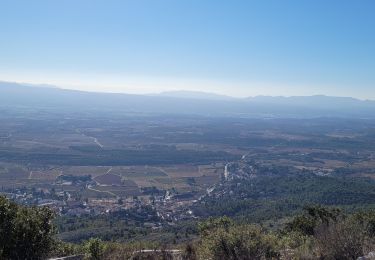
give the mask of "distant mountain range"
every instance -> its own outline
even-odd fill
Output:
[[[47,85],[40,85],[21,84],[6,82],[0,82],[0,109],[55,109],[63,111],[94,111],[104,113],[125,113],[148,114],[176,114],[212,116],[268,117],[289,117],[298,118],[321,117],[342,117],[375,118],[375,101],[364,101],[352,98],[323,96],[324,95],[310,96],[278,97],[262,96],[243,98],[236,98],[204,92],[179,91],[165,92],[153,95],[141,95],[100,93],[61,89]]]
[[[171,97],[177,98],[192,99],[211,100],[223,100],[232,101],[236,99],[236,98],[224,95],[221,95],[213,93],[194,91],[190,91],[183,90],[179,91],[173,91],[163,92],[154,96],[158,96]]]

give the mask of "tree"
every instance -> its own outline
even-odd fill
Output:
[[[96,238],[91,238],[90,240],[86,242],[85,247],[90,259],[94,260],[98,260],[102,259],[102,256],[104,252],[104,245],[100,239]]]
[[[217,230],[215,229],[221,228],[227,230],[229,229],[229,227],[234,225],[233,221],[228,217],[224,216],[223,217],[215,218],[211,217],[209,218],[205,221],[198,223],[198,229],[201,235],[208,235],[210,232],[215,231]]]
[[[304,208],[304,214],[296,216],[292,221],[288,223],[286,229],[289,231],[296,231],[301,233],[305,235],[314,235],[316,228],[322,226],[327,227],[330,223],[334,223],[340,219],[340,214],[341,214],[340,210],[335,208],[331,209],[326,207],[318,206],[308,206]]]
[[[31,208],[20,206],[4,197],[0,196],[0,259],[38,259],[45,258],[51,251],[55,243],[53,236],[55,232],[52,221],[54,214],[51,210],[45,207],[40,208],[32,207]]]

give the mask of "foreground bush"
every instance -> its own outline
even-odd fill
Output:
[[[346,215],[336,209],[331,209],[318,206],[304,208],[305,212],[301,215],[297,216],[287,225],[286,230],[289,231],[284,237],[292,236],[290,234],[297,234],[299,241],[304,241],[293,248],[295,253],[300,252],[302,248],[309,249],[308,255],[312,258],[319,259],[355,259],[365,255],[375,249],[375,239],[373,229],[375,216],[374,212],[359,212],[353,215]]]
[[[260,227],[253,225],[237,225],[231,224],[226,218],[222,218],[215,221],[211,219],[206,223],[202,225],[206,227],[203,231],[202,236],[198,250],[199,258],[204,259],[262,259],[276,257],[278,256],[277,249],[277,240],[274,235],[265,233]],[[211,226],[211,229],[207,228]]]
[[[350,223],[347,221],[337,223],[333,223],[327,227],[322,227],[318,228],[315,235],[318,254],[323,258],[328,259],[356,259],[361,256],[365,255],[368,244],[370,242],[370,238],[367,237],[359,226],[354,223]]]

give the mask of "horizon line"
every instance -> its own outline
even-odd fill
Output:
[[[321,93],[317,94],[305,95],[269,95],[263,94],[243,96],[242,97],[219,93],[214,91],[203,91],[183,89],[168,90],[164,90],[159,92],[139,93],[122,92],[114,91],[103,91],[86,89],[82,89],[66,86],[60,86],[55,84],[43,83],[33,83],[21,81],[9,81],[0,79],[0,83],[6,83],[15,84],[27,87],[46,88],[54,89],[65,90],[90,93],[107,94],[131,95],[146,96],[156,96],[171,93],[171,94],[181,92],[211,95],[219,97],[231,99],[236,100],[244,100],[252,98],[262,97],[281,98],[306,97],[320,97],[345,98],[352,99],[360,101],[367,101],[374,102],[375,99],[367,99],[345,95],[346,96],[334,95],[329,95]],[[195,99],[192,97],[185,97],[188,99]],[[174,97],[176,98],[185,98],[183,97]],[[167,97],[172,97],[174,96],[164,96]],[[195,98],[198,99],[204,99],[202,98]]]

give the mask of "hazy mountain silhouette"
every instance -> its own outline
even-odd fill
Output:
[[[194,99],[213,100],[234,100],[235,98],[229,96],[206,92],[192,91],[181,90],[179,91],[173,91],[161,92],[161,93],[154,96],[158,96],[171,97],[179,98]]]
[[[69,90],[46,86],[0,82],[0,108],[51,109],[86,111],[117,112],[165,114],[187,114],[207,116],[230,116],[253,117],[350,117],[375,118],[375,101],[364,101],[352,98],[322,96],[278,97],[262,96],[239,99],[208,93],[183,91],[163,93],[159,95],[139,95],[100,93]]]

